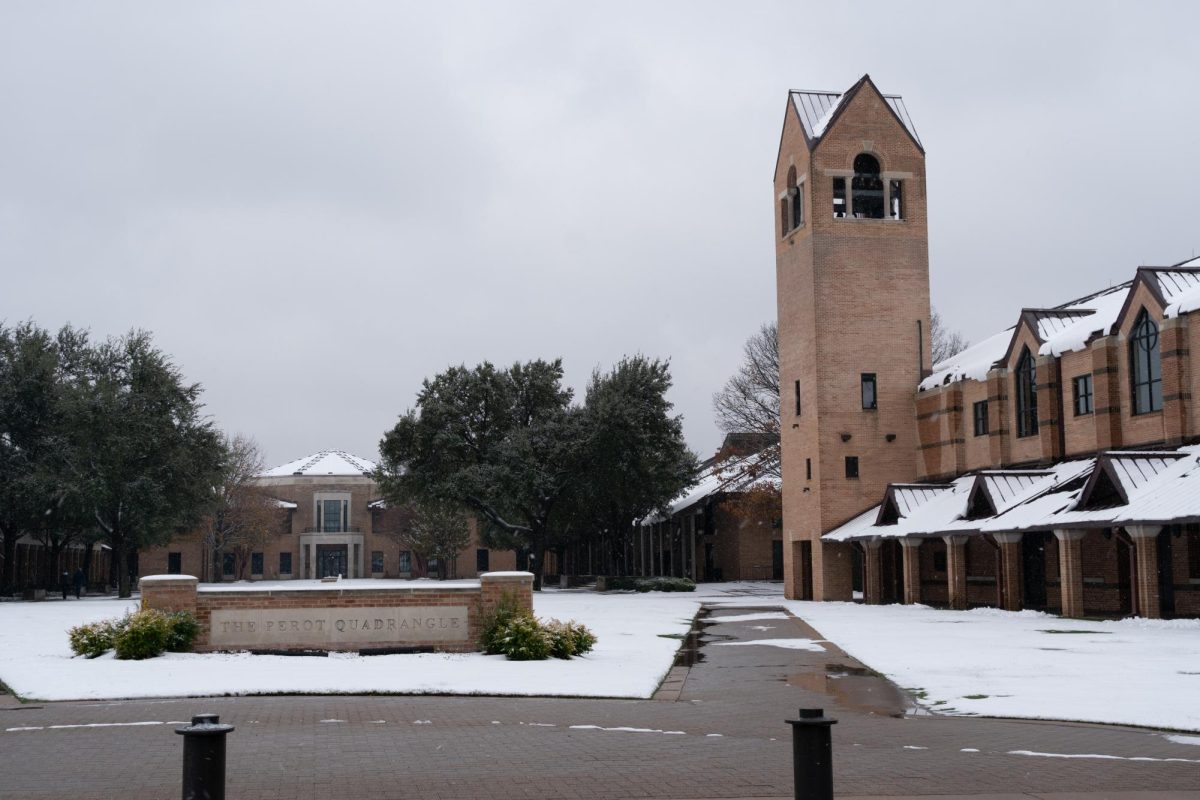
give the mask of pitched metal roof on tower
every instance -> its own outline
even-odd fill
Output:
[[[819,90],[794,90],[789,93],[806,135],[811,143],[821,137],[845,100],[853,96],[856,91],[869,77],[865,76],[846,92],[838,92]],[[918,145],[923,147],[901,95],[880,94]]]
[[[323,450],[309,456],[291,461],[263,472],[259,477],[310,476],[363,476],[372,474],[376,467],[375,462],[338,450]]]

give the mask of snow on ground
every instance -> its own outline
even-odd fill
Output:
[[[674,593],[598,593],[586,591],[547,591],[535,596],[535,612],[541,617],[583,621],[598,635],[594,652],[568,661],[515,662],[475,653],[362,656],[346,653],[317,656],[255,656],[247,653],[213,654],[170,654],[144,661],[117,661],[111,653],[94,660],[71,657],[66,630],[80,623],[116,617],[136,608],[137,601],[94,599],[0,604],[0,679],[21,697],[45,700],[107,699],[269,693],[414,693],[650,697],[671,666],[681,636],[687,632],[700,603],[699,595]]]
[[[807,621],[827,640],[910,691],[926,706],[941,713],[1121,723],[1200,733],[1200,620],[1071,621],[1035,612],[1012,613],[987,608],[960,612],[917,607],[786,601],[778,584],[703,584],[696,593],[597,593],[586,591],[548,591],[534,597],[538,616],[577,620],[590,626],[600,638],[594,653],[571,661],[517,662],[476,654],[298,657],[239,654],[172,654],[144,662],[120,662],[109,655],[92,661],[70,657],[65,631],[71,625],[122,615],[135,602],[101,599],[0,604],[0,679],[22,696],[41,699],[103,699],[249,693],[418,693],[649,697],[670,667],[680,639],[702,601],[724,609],[709,621],[742,625],[755,630],[773,628],[779,639],[754,639],[755,646],[818,648],[818,641],[787,638],[786,622],[756,627],[752,620],[779,620],[763,607],[781,606]]]
[[[924,606],[867,606],[858,604],[781,601],[782,605],[809,623],[826,639],[914,694],[922,704],[939,713],[1117,723],[1200,732],[1200,619],[1160,620],[1132,619],[1113,621],[1070,620],[1032,611],[1012,612],[983,608],[966,611],[937,610]],[[723,606],[764,605],[762,599],[721,601]]]

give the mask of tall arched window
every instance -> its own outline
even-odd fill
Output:
[[[1133,409],[1134,415],[1161,410],[1163,401],[1161,379],[1159,330],[1157,324],[1151,319],[1146,310],[1142,309],[1131,331],[1130,340],[1130,373]]]
[[[866,153],[861,153],[854,160],[854,176],[852,180],[852,214],[857,218],[883,219],[885,210],[883,181],[880,175],[880,165],[875,157]]]
[[[1018,438],[1038,434],[1037,405],[1036,363],[1028,347],[1024,347],[1017,365],[1015,383],[1017,427]]]

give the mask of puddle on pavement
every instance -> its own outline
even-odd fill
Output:
[[[704,661],[704,654],[701,650],[705,640],[704,623],[709,620],[710,610],[702,607],[698,612],[692,623],[691,627],[683,639],[680,648],[677,652],[672,667],[691,667]]]
[[[848,709],[889,717],[901,717],[917,712],[917,706],[902,692],[885,678],[868,668],[838,663],[815,664],[810,670],[789,675],[782,679],[789,685],[809,691],[830,696],[841,706]]]

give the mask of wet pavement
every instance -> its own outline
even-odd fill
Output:
[[[1018,796],[1078,800],[1076,793],[1130,800],[1200,800],[1200,746],[1172,742],[1159,732],[1106,726],[939,716],[921,712],[912,698],[794,617],[766,604],[759,608],[704,608],[654,700],[622,700],[409,696],[252,697],[89,703],[49,703],[33,708],[0,703],[0,798],[178,797],[182,746],[172,723],[209,711],[238,728],[229,738],[229,798],[323,798],[365,795],[374,798],[735,798],[792,796],[790,730],[786,722],[800,707],[820,707],[839,721],[833,728],[835,785],[839,797],[960,796],[1005,800]]]

